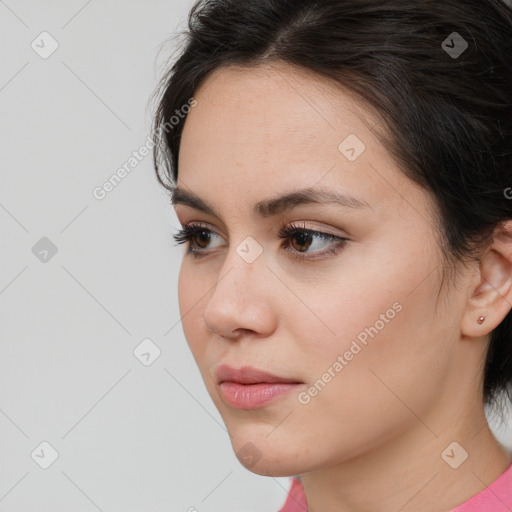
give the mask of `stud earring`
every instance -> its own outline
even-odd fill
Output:
[[[480,324],[482,324],[485,320],[486,317],[484,316],[480,316],[477,321]]]

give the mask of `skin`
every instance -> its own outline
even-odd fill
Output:
[[[510,463],[510,455],[490,431],[484,413],[482,393],[483,363],[491,332],[510,310],[512,301],[512,247],[509,224],[480,261],[460,267],[457,287],[442,278],[443,260],[435,238],[433,197],[403,174],[375,136],[375,126],[380,120],[376,113],[331,81],[282,62],[247,68],[231,67],[218,70],[204,81],[194,95],[198,103],[187,116],[180,148],[178,186],[196,194],[213,207],[217,215],[210,215],[183,204],[174,204],[181,226],[197,221],[213,231],[211,241],[195,238],[197,248],[210,253],[197,257],[184,253],[177,286],[184,333],[211,398],[221,414],[240,462],[248,464],[242,454],[250,441],[260,460],[248,469],[260,475],[284,476],[301,475],[310,512],[356,512],[385,511],[444,512],[467,500],[499,477]],[[238,367],[248,364],[303,383],[297,390],[262,408],[248,411],[234,408],[223,402],[214,374],[220,363]],[[300,188],[323,186],[366,201],[371,207],[359,210],[328,204],[301,206],[279,217],[262,219],[251,214],[253,203]],[[313,261],[300,261],[284,248],[277,234],[280,225],[292,223],[350,239],[338,252]],[[299,403],[298,394],[308,390],[351,345],[353,340],[397,303],[402,307],[385,325],[308,404]],[[354,162],[349,161],[337,147],[348,134],[356,134],[367,148]],[[289,250],[315,257],[334,244],[315,238],[309,250],[297,237],[288,240]],[[264,251],[250,264],[236,252],[239,245],[251,235]],[[469,454],[455,470],[440,455],[455,441]],[[458,447],[452,452],[458,461],[463,453]],[[487,316],[482,326],[476,322],[480,314]]]

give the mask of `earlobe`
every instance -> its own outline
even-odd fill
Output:
[[[481,258],[479,263],[478,278],[469,298],[461,325],[462,334],[471,337],[484,336],[496,328],[502,321],[512,308],[512,222],[508,221],[496,229],[493,243]]]

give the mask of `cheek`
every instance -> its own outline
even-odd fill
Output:
[[[303,444],[311,447],[319,459],[335,459],[341,455],[349,458],[384,443],[417,423],[416,414],[421,415],[439,395],[435,387],[427,388],[436,377],[432,368],[437,356],[434,350],[425,350],[425,340],[418,336],[417,319],[411,304],[405,303],[400,311],[393,309],[395,316],[381,330],[371,328],[375,323],[375,312],[385,314],[388,304],[384,300],[385,308],[376,303],[366,304],[368,315],[358,316],[357,320],[347,315],[344,322],[339,314],[337,324],[340,334],[329,341],[316,333],[316,349],[303,353],[302,364],[308,387],[303,395],[296,398],[296,412],[294,417],[298,430],[306,432]],[[366,344],[360,341],[356,335],[366,333]],[[333,450],[333,439],[337,446]]]
[[[408,272],[396,264],[394,269],[389,267],[386,273],[374,274],[369,280],[355,274],[345,279],[348,288],[342,289],[335,283],[316,295],[310,305],[332,330],[334,334],[311,315],[301,316],[301,322],[294,329],[296,339],[301,340],[303,352],[303,371],[309,385],[310,402],[305,406],[303,419],[314,429],[322,422],[322,428],[332,429],[341,428],[344,432],[361,440],[362,444],[379,440],[379,436],[391,435],[412,422],[417,421],[411,410],[420,415],[430,407],[439,395],[450,360],[452,349],[446,334],[447,323],[438,321],[435,304],[438,290],[436,278],[425,279],[426,272]],[[348,292],[357,282],[357,293]]]
[[[439,321],[436,308],[436,300],[439,286],[437,274],[428,272],[432,267],[427,261],[429,255],[424,252],[422,242],[410,245],[383,243],[377,244],[347,253],[337,274],[326,276],[313,287],[304,283],[303,287],[294,288],[307,305],[297,304],[292,315],[284,314],[283,318],[289,316],[291,321],[286,325],[304,356],[303,373],[308,376],[309,381],[318,379],[333,366],[339,356],[343,357],[343,370],[332,369],[338,375],[345,374],[342,380],[350,379],[351,385],[366,386],[377,379],[370,371],[380,369],[391,376],[404,376],[408,373],[421,375],[423,366],[435,367],[437,358],[443,353],[443,327]]]

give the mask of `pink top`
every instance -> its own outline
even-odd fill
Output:
[[[468,500],[447,512],[512,512],[512,459],[511,463],[502,475],[489,486]],[[307,512],[307,504],[303,486],[301,482],[297,477],[293,477],[292,482],[286,501],[283,506],[278,512]]]

